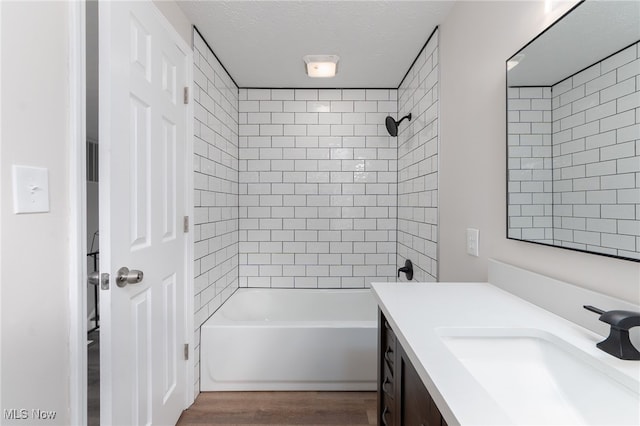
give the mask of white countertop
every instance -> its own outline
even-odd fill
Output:
[[[474,328],[510,328],[543,330],[552,334],[636,381],[640,381],[640,362],[619,360],[598,349],[595,345],[602,340],[601,336],[487,283],[373,283],[372,288],[381,309],[449,426],[478,424],[489,425],[509,424],[513,423],[502,408],[489,395],[445,345],[438,330],[447,327]]]

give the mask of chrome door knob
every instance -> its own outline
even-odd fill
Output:
[[[138,270],[129,270],[127,267],[123,267],[118,270],[116,279],[116,283],[118,287],[124,287],[128,284],[135,284],[140,283],[143,279],[144,275],[142,271]]]
[[[100,285],[100,275],[99,271],[95,271],[88,274],[88,284],[97,286]]]

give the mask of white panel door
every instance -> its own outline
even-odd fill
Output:
[[[185,213],[185,162],[187,109],[183,101],[183,89],[187,84],[188,54],[151,1],[100,2],[100,201],[101,271],[110,273],[110,289],[101,291],[101,423],[107,425],[146,425],[175,424],[186,403],[186,364],[183,353],[185,341],[185,314],[186,240],[181,221]],[[136,283],[133,275],[130,283],[118,281],[118,270],[123,267],[143,272],[142,280]]]

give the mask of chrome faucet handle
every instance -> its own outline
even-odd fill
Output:
[[[598,348],[618,358],[625,360],[640,360],[640,352],[632,345],[629,335],[629,330],[634,327],[640,326],[640,312],[619,310],[605,311],[589,305],[584,305],[583,308],[600,315],[599,320],[608,324],[611,326],[609,336],[603,341],[597,344]]]

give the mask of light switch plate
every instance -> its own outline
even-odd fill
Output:
[[[14,213],[18,214],[27,213],[36,213],[49,212],[49,198],[48,169],[44,168],[12,165],[13,183],[13,191]]]
[[[474,256],[479,256],[479,229],[468,228],[466,232],[467,240],[467,254]]]

